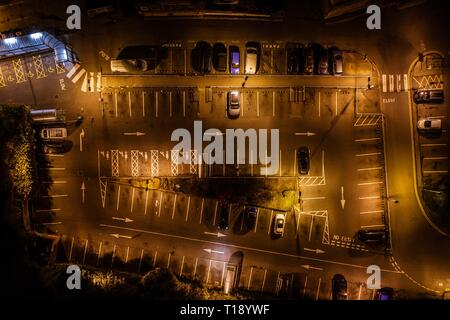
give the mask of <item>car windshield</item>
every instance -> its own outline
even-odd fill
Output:
[[[429,128],[431,127],[431,120],[428,120],[424,121],[424,127]]]
[[[252,48],[248,48],[247,51],[248,54],[257,54],[257,50]]]
[[[277,219],[277,228],[282,228],[283,226],[283,219]]]

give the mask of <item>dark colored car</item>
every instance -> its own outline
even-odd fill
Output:
[[[415,92],[414,91],[413,99],[415,103],[420,104],[418,103],[437,104],[442,104],[444,101],[444,94],[443,90],[420,90]]]
[[[244,221],[245,227],[249,230],[254,228],[256,224],[257,214],[257,208],[253,207],[248,207],[245,209],[244,216]]]
[[[297,160],[298,170],[299,174],[307,174],[309,173],[310,165],[310,151],[308,147],[304,146],[303,146],[297,149]]]
[[[226,46],[222,43],[215,43],[213,47],[213,64],[216,71],[223,72],[227,71],[227,50]]]
[[[341,50],[336,47],[329,47],[328,50],[329,63],[328,64],[329,69],[329,73],[335,75],[342,75],[343,71],[343,55]]]
[[[65,152],[65,148],[63,143],[45,143],[42,148],[44,154],[61,154]]]
[[[347,300],[347,282],[343,275],[339,274],[335,274],[332,279],[332,299],[335,300]]]
[[[394,289],[390,287],[385,287],[378,290],[377,289],[376,296],[375,300],[392,300],[394,295]]]
[[[329,73],[329,53],[327,49],[323,47],[321,47],[321,55],[318,67],[318,73],[322,75],[328,75]]]
[[[196,43],[196,47],[192,50],[191,55],[191,61],[192,67],[196,72],[203,73],[210,73],[212,69],[212,63],[213,49],[210,44],[204,41],[200,41]]]
[[[229,55],[230,73],[233,74],[239,74],[240,72],[240,54],[239,47],[235,46],[230,46],[229,49]]]
[[[296,48],[294,49],[290,49],[288,52],[288,66],[287,64],[288,70],[288,74],[303,74],[304,70],[304,59],[303,48]]]
[[[314,68],[314,52],[312,48],[310,47],[306,47],[304,50],[304,74],[309,75],[313,74]]]
[[[362,229],[358,231],[358,240],[370,245],[380,245],[384,244],[386,236],[386,231],[383,229]]]
[[[228,229],[229,219],[229,204],[224,200],[223,199],[220,203],[219,220],[218,228],[222,230],[224,230]]]

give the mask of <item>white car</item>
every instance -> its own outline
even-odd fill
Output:
[[[60,127],[62,128],[45,128],[41,129],[40,134],[40,135],[42,139],[61,140],[67,137],[67,132],[66,128]]]
[[[279,213],[275,215],[274,224],[274,228],[273,230],[274,234],[281,235],[283,235],[284,231],[285,223],[285,215],[280,213]]]
[[[239,117],[240,113],[240,93],[237,91],[229,91],[227,95],[227,110],[229,117],[234,118],[235,118]]]
[[[252,43],[248,43],[246,48],[245,63],[245,73],[248,74],[254,74],[257,72],[258,56],[258,47]]]
[[[140,72],[138,71],[144,72],[149,70],[149,66],[146,60],[144,59],[112,59],[110,60],[111,70],[113,72]]]
[[[441,130],[441,124],[442,126],[441,119],[425,118],[418,120],[417,125],[418,129],[422,131],[437,131]]]

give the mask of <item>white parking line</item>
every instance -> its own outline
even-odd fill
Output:
[[[138,273],[139,273],[141,268],[143,255],[144,251],[145,250],[141,249],[140,260],[139,258]]]
[[[153,262],[153,266],[154,268],[156,264],[157,254],[159,252],[155,251]]]
[[[115,109],[115,117],[118,117],[118,106],[117,91],[114,92]]]
[[[66,181],[44,181],[41,183],[46,184],[64,184],[68,182]]]
[[[117,212],[119,208],[120,198],[120,190],[121,186],[119,184],[118,188],[117,199],[117,203],[116,210]]]
[[[50,157],[64,157],[64,155],[62,154],[50,154],[40,153],[40,155]]]
[[[161,190],[160,193],[159,205],[158,212],[158,217],[160,217],[161,213],[162,201],[163,193]]]
[[[381,184],[384,182],[382,181],[374,181],[372,182],[358,183],[358,186],[371,185],[377,184]]]
[[[38,169],[43,170],[58,171],[66,170],[66,168],[56,167],[43,167]]]
[[[275,117],[275,106],[276,102],[275,91],[273,91],[273,115],[272,113],[273,117]]]
[[[169,94],[169,116],[172,117],[172,91],[170,91]]]
[[[379,155],[382,153],[380,152],[374,152],[376,153],[372,153],[356,154],[355,156],[359,157],[368,156]]]
[[[371,211],[364,211],[360,212],[361,216],[363,214],[378,213],[382,213],[385,211],[381,210],[373,210]]]
[[[85,259],[87,251],[88,244],[88,240],[86,239],[84,251],[82,263],[83,264],[85,263]]]
[[[130,247],[128,245],[127,249],[126,258],[125,259],[125,263],[129,262],[128,261],[129,255],[129,251]]]
[[[155,115],[157,119],[158,117],[158,91],[156,91],[155,94]]]
[[[132,92],[128,91],[128,102],[129,110],[129,114],[130,118],[132,116],[131,105],[131,93]]]
[[[183,117],[187,116],[186,115],[185,108],[186,102],[185,104],[186,98],[186,93],[187,92],[183,91],[183,96],[182,94],[183,98],[182,102],[183,104]]]
[[[199,224],[203,223],[202,222],[203,211],[204,205],[204,198],[202,198],[200,213]]]
[[[320,118],[321,114],[321,93],[319,90],[318,95],[318,115]]]
[[[254,232],[258,231],[257,230],[258,219],[259,217],[260,208],[257,208],[256,222],[255,223]]]
[[[360,227],[362,228],[374,228],[385,227],[385,225],[384,225],[378,224],[380,225],[366,225]]]
[[[188,198],[188,200],[186,212],[186,216],[185,220],[187,223],[189,214],[190,198],[191,199],[189,195]]]
[[[167,264],[166,268],[169,269],[170,261],[172,254],[173,253],[169,252],[167,263]]]
[[[142,116],[145,117],[145,93],[143,90],[141,94],[142,98]]]
[[[420,145],[423,147],[427,147],[442,146],[447,146],[447,144],[441,143],[443,144],[439,143],[438,143],[436,144],[424,144]]]
[[[196,274],[197,267],[198,263],[198,257],[196,257],[195,264],[193,272],[193,278],[195,278]]]
[[[206,285],[208,285],[210,273],[210,270],[212,261],[210,258],[209,263],[208,270],[207,272]]]
[[[448,173],[448,170],[435,170],[437,171],[429,170],[424,170],[423,172],[428,174],[429,173],[439,173],[437,174],[442,173]]]
[[[361,142],[370,141],[379,140],[382,138],[377,137],[375,138],[369,138],[359,139],[355,139],[354,142]]]
[[[58,211],[62,211],[61,210],[60,208],[57,208],[53,209],[43,209],[37,210],[34,212],[38,213],[43,212]]]
[[[446,160],[449,158],[447,157],[424,157],[423,160]]]
[[[360,168],[356,170],[359,171],[365,171],[376,170],[380,170],[383,168],[381,167],[372,167],[370,168]]]
[[[226,263],[227,262],[223,261],[223,266],[222,271],[221,282],[220,286],[224,285],[223,284],[224,277],[225,273]]]
[[[266,282],[267,269],[264,269],[264,274],[262,283],[261,287],[261,291],[264,291],[264,285]]]
[[[357,300],[360,300],[361,299],[362,285],[363,284],[360,284],[359,289],[358,296]]]
[[[259,91],[257,91],[256,94],[257,109],[257,117],[259,117]]]
[[[382,74],[382,90],[383,92],[387,92],[387,78],[386,74]]]
[[[102,240],[99,245],[98,255],[97,262],[97,266],[99,263],[101,254],[102,244]]]
[[[443,119],[447,117],[448,116],[442,115],[440,116],[430,116],[426,118],[433,119]]]
[[[185,258],[184,254],[182,258],[182,263],[181,264],[179,276],[181,277],[182,275],[183,269]]]
[[[74,242],[74,237],[72,237],[71,246],[70,245],[69,259],[68,258],[69,262],[71,261],[73,248]]]
[[[61,194],[63,195],[53,195],[41,196],[41,198],[53,198],[62,197],[66,197],[69,195],[65,194]]]
[[[145,202],[144,215],[146,215],[147,211],[148,198],[148,194],[149,192],[150,191],[146,190],[146,197]]]
[[[273,214],[273,210],[271,210],[271,215],[269,221],[268,230],[268,234],[270,234],[270,231],[271,227],[270,229],[272,222]]]
[[[305,200],[322,200],[327,198],[325,197],[307,197],[305,198],[303,197],[300,199]]]
[[[315,300],[318,300],[319,296],[321,282],[321,278],[319,278],[318,286],[317,289],[316,296]]]
[[[173,204],[172,215],[172,219],[174,219],[174,217],[176,206],[177,195],[176,193],[174,199]]]
[[[250,270],[249,280],[248,281],[247,290],[249,290],[251,283],[252,274],[253,270],[253,265]]]
[[[218,201],[216,201],[215,206],[214,215],[213,222],[213,226],[215,226],[217,212],[218,206]]]
[[[338,93],[336,90],[335,95],[335,114],[337,117],[338,113]]]
[[[374,288],[372,292],[372,296],[371,300],[374,300],[376,290]]]
[[[297,217],[296,226],[296,235],[298,234],[299,224],[299,220],[301,215],[300,211]],[[294,216],[295,214],[296,210],[295,212],[294,210]]]
[[[135,192],[135,188],[133,187],[132,191],[132,195],[131,202],[130,212],[133,212],[134,196]]]
[[[305,277],[305,279],[303,291],[303,297],[305,297],[306,291],[307,282],[308,278],[306,274]]]
[[[359,197],[358,199],[362,200],[369,199],[378,199],[381,197],[379,196],[368,196],[364,197]]]
[[[115,259],[116,244],[114,244],[111,263],[111,269],[113,267],[114,257]]]

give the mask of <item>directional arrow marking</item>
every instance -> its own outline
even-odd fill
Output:
[[[325,251],[321,250],[317,248],[317,249],[304,248],[305,251],[315,252],[317,254],[325,253]]]
[[[344,198],[344,188],[345,187],[341,186],[341,198],[340,202],[341,202],[342,209],[344,209],[346,200]]]
[[[204,234],[213,235],[219,237],[225,237],[226,235],[219,232],[215,233],[209,232],[204,232]]]
[[[142,136],[146,134],[142,132],[126,132],[124,133],[123,134],[123,135],[128,136]]]
[[[309,132],[295,133],[295,135],[302,136],[314,136],[317,134],[312,132],[311,132],[307,131]]]
[[[118,239],[121,238],[131,239],[134,237],[130,236],[126,236],[118,234],[109,234],[112,236]]]
[[[122,222],[129,223],[135,221],[133,220],[128,218],[112,217],[113,220],[124,221]]]
[[[85,192],[86,188],[83,180],[81,187],[82,193],[82,203],[84,203],[85,199]]]
[[[202,249],[205,251],[211,254],[211,253],[224,254],[224,252],[222,251],[218,251],[210,249]]]
[[[323,270],[323,268],[315,267],[308,265],[301,265],[301,267],[305,268],[307,270],[311,269],[316,270]]]

